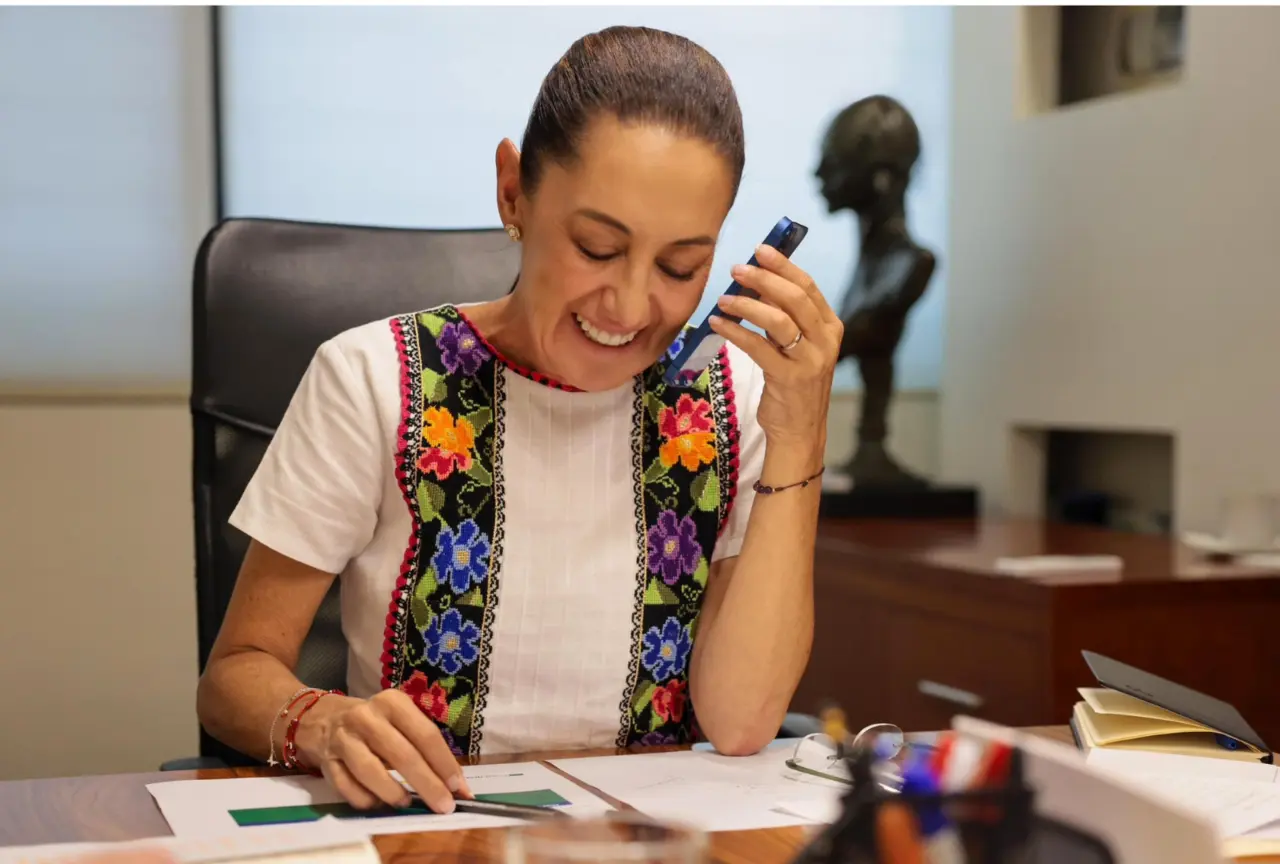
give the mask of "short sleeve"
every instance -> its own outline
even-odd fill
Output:
[[[271,549],[304,564],[329,573],[339,573],[369,544],[376,528],[384,474],[391,458],[384,437],[369,376],[358,374],[341,347],[332,340],[321,346],[310,364],[263,459],[231,517],[230,524]]]
[[[734,346],[729,346],[729,366],[732,383],[732,396],[738,428],[739,472],[734,499],[727,524],[715,547],[712,557],[713,562],[737,556],[741,551],[755,494],[754,485],[761,473],[765,454],[765,438],[757,419],[757,411],[764,384],[763,373],[750,358]]]

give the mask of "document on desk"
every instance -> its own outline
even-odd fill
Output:
[[[329,817],[369,835],[510,826],[521,823],[516,819],[469,813],[443,815],[412,813],[379,816],[353,810],[323,778],[308,776],[158,782],[147,786],[174,834],[180,837],[204,837],[224,835],[271,825],[317,823]],[[537,763],[519,763],[503,765],[473,766],[464,769],[471,790],[479,797],[514,803],[538,803],[557,807],[576,818],[600,815],[613,809],[609,804],[564,777]]]
[[[1276,765],[1134,751],[1092,749],[1086,758],[1089,766],[1125,780],[1210,819],[1224,838],[1233,838],[1280,820],[1280,785]]]
[[[0,848],[0,864],[62,864],[87,855],[115,854],[120,855],[159,848],[166,851],[180,864],[335,864],[378,864],[380,858],[367,835],[338,820],[329,819],[312,825],[261,829],[213,838],[192,838],[164,837],[133,841],[108,843],[70,843]]]
[[[848,787],[844,784],[789,770],[784,763],[793,754],[796,742],[782,740],[753,757],[729,757],[706,751],[560,759],[553,762],[556,768],[652,817],[682,822],[709,831],[743,830],[819,823]]]

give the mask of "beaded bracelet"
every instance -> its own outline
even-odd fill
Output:
[[[341,691],[335,690],[327,691],[314,691],[316,694],[314,699],[304,705],[290,722],[285,733],[283,761],[284,768],[295,770],[302,767],[298,760],[296,738],[298,727],[304,715],[326,695],[344,695]]]
[[[296,691],[289,698],[273,718],[269,733],[269,756],[267,764],[274,767],[280,764],[275,758],[274,735],[279,720],[285,718],[301,698],[312,692],[316,692],[314,688],[304,686]]]
[[[812,482],[822,476],[825,471],[825,464],[818,472],[807,478],[801,481],[776,487],[762,484],[758,479],[753,484],[753,490],[758,494],[767,495],[793,488],[803,488],[808,486]]]

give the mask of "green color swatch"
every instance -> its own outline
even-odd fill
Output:
[[[433,815],[433,811],[423,807],[393,808],[383,808],[372,810],[360,810],[345,802],[230,810],[229,814],[239,827],[250,827],[311,822],[330,816],[340,819],[384,818],[394,816]],[[565,806],[571,803],[553,790],[536,790],[481,794],[475,796],[477,800],[494,803],[536,806]]]

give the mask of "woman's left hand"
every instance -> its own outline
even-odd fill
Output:
[[[724,295],[717,304],[723,311],[758,326],[768,334],[768,340],[738,323],[719,316],[712,316],[712,329],[747,353],[762,368],[766,382],[757,415],[768,444],[813,454],[820,464],[825,443],[827,414],[834,372],[844,327],[810,276],[776,249],[762,245],[755,250],[759,267],[739,264],[732,269],[732,278],[761,295],[759,300],[740,295]]]

